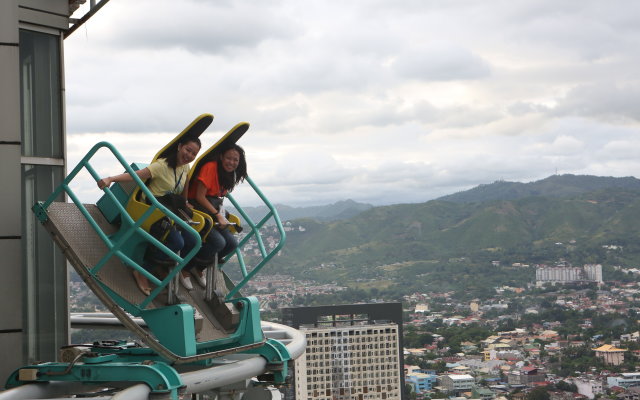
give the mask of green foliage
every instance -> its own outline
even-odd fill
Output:
[[[434,339],[431,333],[418,331],[415,327],[410,325],[407,328],[404,333],[404,346],[410,348],[421,348],[427,345],[432,344]]]
[[[570,347],[563,350],[560,356],[556,357],[550,357],[549,362],[549,366],[553,372],[562,377],[567,377],[575,375],[576,372],[588,372],[593,368],[602,369],[606,368],[612,370],[612,366],[606,366],[601,359],[596,357],[594,351],[588,346],[582,346],[578,347]],[[572,386],[568,389],[561,389],[558,387],[559,390],[574,391]]]
[[[564,391],[569,392],[576,393],[579,391],[578,390],[577,386],[573,383],[569,383],[563,380],[562,380],[555,384],[555,388],[560,391]]]
[[[526,400],[548,400],[550,399],[550,395],[546,387],[537,387],[532,390],[526,395]]]
[[[449,326],[436,329],[434,333],[443,336],[447,345],[459,347],[462,342],[476,342],[483,340],[496,333],[486,327],[476,324],[472,324],[467,326]]]
[[[419,204],[405,204],[373,208],[347,220],[329,223],[306,220],[293,221],[293,226],[303,226],[304,231],[294,230],[288,233],[287,243],[279,257],[274,258],[269,267],[271,271],[286,273],[302,279],[307,278],[322,282],[334,282],[353,287],[361,286],[358,282],[378,282],[376,297],[396,300],[409,291],[454,291],[465,300],[476,298],[483,299],[493,295],[493,288],[504,285],[521,287],[534,280],[534,268],[510,268],[511,263],[546,264],[563,259],[575,265],[590,263],[603,263],[606,278],[630,282],[634,277],[612,269],[611,265],[640,265],[640,243],[630,239],[640,236],[640,225],[636,222],[640,211],[640,192],[636,187],[639,180],[611,180],[611,186],[620,186],[622,181],[630,184],[630,189],[616,188],[592,192],[571,189],[572,197],[552,197],[542,189],[536,197],[515,196],[513,200],[493,200],[485,202],[459,203],[438,200]],[[600,188],[606,180],[575,177],[574,188],[581,184],[588,188]],[[602,247],[609,244],[621,245],[623,250],[607,249]],[[549,188],[558,188],[557,182],[550,178]],[[502,262],[498,268],[490,264],[495,260]]]

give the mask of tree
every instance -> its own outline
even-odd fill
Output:
[[[405,394],[406,392],[408,394],[408,398],[412,400],[415,400],[417,396],[415,392],[414,391],[414,387],[410,384],[406,383],[408,384],[405,384]]]
[[[548,392],[546,387],[536,387],[527,394],[526,399],[527,400],[549,400],[550,396]]]
[[[555,384],[557,390],[569,392],[577,393],[578,389],[576,385],[572,383],[569,383],[563,380],[562,380]]]
[[[441,360],[433,364],[432,365],[433,370],[437,371],[435,372],[438,373],[443,373],[447,371],[446,362]]]

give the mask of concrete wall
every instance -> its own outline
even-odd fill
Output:
[[[3,382],[8,373],[22,361],[22,335],[23,331],[22,312],[21,226],[20,213],[21,206],[20,185],[20,158],[21,154],[20,133],[19,56],[18,5],[16,0],[0,1],[0,158],[1,162],[0,187],[11,188],[0,191],[0,218],[3,222],[0,226],[0,252],[2,256],[0,266],[3,275],[0,281],[0,292],[2,296],[0,303],[0,351],[5,361],[0,364],[0,382]]]

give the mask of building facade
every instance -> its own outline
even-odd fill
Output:
[[[404,399],[404,385],[402,349],[402,308],[400,303],[382,303],[380,304],[359,304],[332,306],[289,308],[283,309],[283,322],[305,333],[307,341],[306,353],[295,362],[293,381],[295,393],[290,393],[288,398],[330,400]]]
[[[415,393],[422,393],[430,391],[437,382],[437,376],[434,371],[433,373],[418,372],[417,371],[406,374],[405,379],[406,383],[411,385]]]
[[[398,353],[398,328],[396,324],[379,324],[373,325],[321,328],[300,328],[306,334],[307,344],[306,354],[297,361],[296,372],[304,370],[305,372],[296,374],[297,399],[339,400],[364,399],[400,399],[401,383],[399,368],[400,362]],[[306,380],[306,389],[304,384],[301,380]]]
[[[440,385],[450,394],[458,395],[462,392],[471,391],[475,388],[475,379],[471,375],[465,374],[449,374],[437,377],[440,381]]]
[[[608,365],[612,365],[616,366],[622,364],[624,361],[624,353],[628,350],[624,349],[621,349],[611,345],[604,345],[594,349],[596,356],[602,359],[604,363]]]
[[[517,371],[510,372],[507,376],[507,382],[511,385],[523,385],[530,386],[533,384],[540,382],[544,382],[546,379],[546,374],[542,373],[536,368],[529,367],[525,367]]]
[[[586,396],[590,399],[594,399],[597,395],[601,395],[605,393],[602,380],[596,379],[578,378],[574,378],[569,381],[576,385],[579,394]]]
[[[632,373],[621,373],[620,375],[607,377],[607,384],[609,387],[618,386],[627,388],[634,386],[640,386],[640,373],[634,372]]]
[[[540,286],[546,283],[558,284],[578,282],[594,282],[599,284],[603,282],[602,269],[601,264],[588,264],[581,267],[575,267],[567,265],[551,267],[546,266],[540,267],[536,269],[536,285]]]

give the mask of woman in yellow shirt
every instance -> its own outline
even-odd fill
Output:
[[[171,193],[180,194],[186,198],[188,191],[188,181],[189,165],[196,157],[201,147],[200,139],[187,136],[179,139],[177,143],[177,151],[169,153],[165,158],[158,158],[147,167],[135,172],[141,180],[146,181],[149,189],[156,198]],[[181,252],[185,254],[189,252],[195,244],[194,238],[190,234],[185,234],[181,231],[171,229],[163,244],[176,253]],[[143,266],[147,271],[152,272],[157,264],[163,264],[172,261],[168,256],[154,246],[149,246]],[[110,186],[114,182],[126,182],[134,180],[128,172],[111,177],[103,178],[97,182],[99,189]],[[149,295],[151,290],[151,284],[145,277],[134,270],[133,275],[139,288],[145,295]],[[194,289],[185,284],[184,276],[189,274],[185,271],[181,273],[181,280],[188,290]]]

